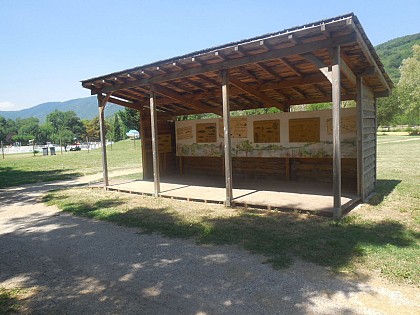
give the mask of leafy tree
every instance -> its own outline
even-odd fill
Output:
[[[83,122],[85,130],[86,130],[85,135],[86,136],[89,138],[89,141],[99,141],[100,139],[100,127],[99,118],[98,116],[90,120],[84,120]]]
[[[7,119],[7,120],[3,117],[0,116],[0,140],[4,142],[6,144],[11,144],[13,141],[12,137],[18,133],[18,128],[16,124],[16,122],[11,119]]]
[[[58,134],[61,130],[66,129],[73,133],[75,138],[80,139],[85,133],[85,128],[80,118],[76,115],[74,111],[70,111],[64,112],[56,110],[47,115],[46,119],[46,123],[51,125],[54,133]]]
[[[400,80],[398,84],[398,90],[399,102],[402,109],[405,115],[411,122],[416,124],[420,123],[420,45],[413,45],[413,56],[404,60],[400,69],[401,75]]]
[[[111,131],[112,129],[112,140],[115,141],[119,141],[124,139],[125,138],[124,127],[119,117],[119,114],[115,114],[113,119],[112,124]]]
[[[71,144],[72,144],[75,138],[74,135],[74,133],[70,130],[66,128],[63,128],[59,130],[58,133],[54,133],[51,138],[52,141],[56,143],[61,143],[67,153],[67,147]]]
[[[136,110],[132,109],[126,107],[124,111],[120,111],[119,114],[121,121],[125,128],[124,133],[127,132],[132,129],[139,130],[140,124],[140,112]]]

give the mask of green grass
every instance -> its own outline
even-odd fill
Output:
[[[169,237],[194,238],[198,243],[211,244],[236,244],[252,252],[259,253],[267,256],[267,261],[276,267],[288,267],[296,257],[325,266],[337,271],[378,270],[384,276],[394,281],[420,285],[419,209],[420,201],[419,188],[420,164],[416,155],[420,150],[420,140],[408,141],[400,141],[414,138],[400,136],[379,138],[378,161],[379,172],[377,194],[368,205],[353,212],[339,223],[327,218],[297,213],[286,213],[239,209],[228,209],[223,206],[181,202],[165,199],[122,194],[100,190],[87,192],[83,189],[52,192],[45,199],[48,203],[57,205],[62,209],[77,215],[109,221],[128,226],[141,228],[146,233],[157,232]]]
[[[0,159],[0,188],[14,186],[31,183],[44,182],[56,180],[68,179],[90,174],[98,173],[102,171],[102,158],[101,149],[90,150],[90,151],[64,152],[61,154],[59,149],[56,156],[33,156],[33,154],[23,154],[5,155],[5,159]],[[110,171],[115,170],[139,167],[141,170],[141,152],[140,141],[136,141],[135,144],[130,139],[113,144],[112,149],[109,145],[107,148],[108,166]]]
[[[21,288],[7,289],[0,287],[0,314],[14,314],[16,313],[22,309],[22,304],[20,300],[24,298],[29,292],[30,290]]]

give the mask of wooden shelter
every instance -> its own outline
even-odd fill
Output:
[[[82,86],[91,90],[91,95],[97,95],[99,108],[103,144],[105,144],[104,131],[104,111],[106,103],[110,102],[140,111],[141,115],[140,129],[142,144],[144,178],[154,178],[154,195],[160,195],[160,175],[182,173],[225,174],[225,205],[232,206],[232,177],[246,174],[251,176],[266,175],[276,179],[305,179],[331,181],[333,189],[333,212],[335,219],[342,216],[341,184],[353,183],[358,196],[363,200],[374,190],[376,181],[376,98],[389,96],[393,85],[357,17],[353,13],[196,52],[82,81]],[[274,107],[288,113],[293,105],[333,102],[330,121],[332,155],[313,158],[287,156],[271,157],[232,157],[231,111]],[[218,123],[223,146],[220,156],[180,156],[176,143],[183,135],[183,130],[175,130],[176,116],[202,113],[213,113],[222,117]],[[354,125],[357,153],[353,158],[341,158],[343,120],[341,104],[342,100],[356,100]],[[287,120],[289,136],[306,129]],[[108,186],[106,155],[106,145],[103,146],[104,185]],[[317,142],[310,137],[302,137],[308,142]],[[265,129],[254,122],[254,128]]]

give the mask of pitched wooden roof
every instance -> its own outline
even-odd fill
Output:
[[[223,69],[229,69],[231,87],[230,96],[231,110],[238,110],[262,107],[276,107],[286,111],[292,105],[324,102],[331,101],[331,84],[321,70],[326,69],[332,64],[331,49],[339,45],[341,49],[342,95],[343,100],[356,98],[356,76],[363,76],[365,84],[370,87],[377,97],[386,96],[394,86],[356,16],[351,13],[345,15],[289,29],[215,47],[121,71],[82,81],[82,86],[91,90],[91,94],[113,93],[109,101],[125,106],[138,109],[149,104],[149,96],[151,88],[156,92],[158,109],[171,115],[180,115],[210,112],[221,113],[221,81],[218,72]]]

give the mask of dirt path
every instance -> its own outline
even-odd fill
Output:
[[[270,264],[263,264],[264,257],[250,254],[233,246],[198,246],[189,240],[170,239],[155,235],[141,234],[139,229],[121,227],[108,223],[76,217],[59,211],[56,207],[47,207],[39,201],[41,197],[48,190],[86,182],[87,178],[83,180],[25,186],[0,191],[0,287],[13,288],[18,287],[31,288],[22,313],[46,314],[416,314],[416,304],[420,299],[419,290],[408,287],[389,285],[374,275],[363,277],[356,281],[333,275],[328,269],[297,260],[293,266],[284,270],[273,270]]]

